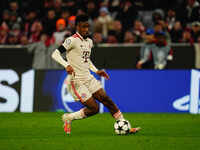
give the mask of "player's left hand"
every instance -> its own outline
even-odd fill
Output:
[[[107,80],[110,79],[109,75],[103,70],[99,70],[95,73],[98,75],[103,77],[107,79]]]

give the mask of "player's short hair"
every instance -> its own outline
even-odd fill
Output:
[[[83,22],[87,22],[89,18],[88,15],[80,15],[76,16],[75,24],[77,27],[78,23]]]

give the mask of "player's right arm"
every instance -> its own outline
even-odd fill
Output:
[[[71,38],[69,38],[65,40],[63,44],[56,49],[52,54],[53,55],[51,55],[53,59],[64,67],[69,74],[71,74],[75,71],[73,69],[67,61],[63,59],[64,58],[60,55],[66,51],[71,50],[73,47],[73,43]]]

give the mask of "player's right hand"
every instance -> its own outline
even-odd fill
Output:
[[[65,68],[68,74],[74,74],[74,72],[73,68],[69,65]]]
[[[139,61],[136,66],[137,69],[142,69],[142,63]]]

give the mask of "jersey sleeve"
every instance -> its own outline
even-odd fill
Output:
[[[92,62],[91,59],[88,59],[89,65],[90,70],[94,72],[97,72],[98,70]],[[93,46],[93,42],[92,39],[89,39],[89,44],[90,48],[93,48],[94,44]]]
[[[66,50],[67,51],[72,49],[74,44],[74,39],[71,37],[68,38],[64,41],[62,45],[63,45]]]
[[[90,70],[96,73],[98,70],[89,58],[88,63],[89,61],[89,66]]]
[[[92,49],[94,47],[92,39],[90,39],[90,45]]]

